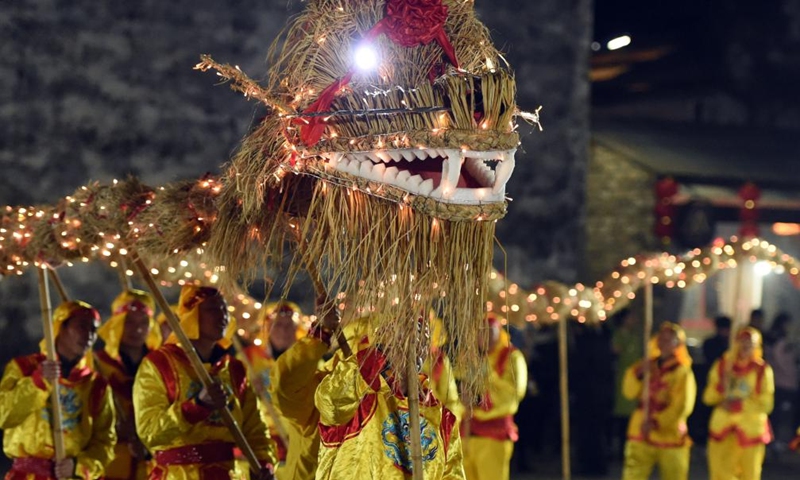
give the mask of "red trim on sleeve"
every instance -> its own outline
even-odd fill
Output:
[[[213,410],[205,407],[196,403],[194,400],[190,399],[181,403],[181,411],[185,419],[192,424],[196,424],[205,420],[210,416]]]
[[[437,382],[440,381],[444,368],[444,353],[440,350],[437,349],[433,366],[432,372],[432,376],[433,380]]]
[[[350,421],[342,425],[330,426],[320,423],[319,427],[321,443],[327,447],[336,447],[342,444],[345,440],[357,436],[374,415],[377,408],[377,394],[368,394],[360,402],[357,412]]]
[[[456,423],[456,416],[446,407],[442,409],[442,417],[440,427],[440,435],[442,439],[444,450],[446,456],[448,451],[453,428]]]
[[[724,392],[725,367],[725,359],[724,357],[719,360],[717,366],[718,372],[718,382],[716,388],[718,393],[723,394]]]
[[[380,388],[380,377],[382,372],[386,365],[386,358],[380,351],[374,348],[362,350],[357,353],[357,360],[359,364],[359,369],[363,378],[373,391],[377,392]]]
[[[230,358],[229,363],[229,369],[232,386],[236,395],[240,402],[244,401],[244,396],[247,385],[247,381],[246,370],[242,362],[234,358]]]
[[[149,353],[146,358],[156,367],[161,376],[165,386],[169,403],[174,403],[177,397],[177,380],[175,372],[163,348]]]
[[[96,416],[100,413],[103,403],[103,399],[107,390],[108,384],[100,375],[96,375],[91,387],[89,400],[91,416]]]
[[[38,370],[39,364],[47,358],[42,354],[33,354],[30,355],[14,358],[14,361],[17,365],[21,371],[24,376],[29,376],[33,375],[36,370]]]
[[[495,363],[495,371],[501,376],[503,375],[508,365],[508,362],[511,352],[515,349],[511,346],[506,346],[498,355],[498,357]]]

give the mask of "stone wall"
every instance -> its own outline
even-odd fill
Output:
[[[623,258],[660,249],[653,234],[655,201],[653,187],[656,179],[654,174],[648,171],[631,159],[595,141],[592,145],[586,182],[586,269],[581,278],[593,284],[611,272]]]
[[[588,59],[592,37],[592,1],[535,0],[531,1],[502,0],[498,2],[481,2],[477,4],[483,20],[491,28],[494,42],[507,52],[507,58],[515,70],[518,87],[518,102],[521,109],[532,111],[541,105],[543,132],[521,123],[522,144],[517,154],[516,168],[507,188],[508,195],[513,198],[507,217],[498,223],[498,237],[507,253],[508,277],[526,287],[545,280],[576,282],[583,256],[584,204],[585,178],[589,139],[589,98]],[[498,248],[495,263],[496,268],[504,269],[504,259]]]

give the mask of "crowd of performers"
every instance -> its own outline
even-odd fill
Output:
[[[186,354],[166,324],[154,316],[154,298],[141,290],[126,290],[113,301],[111,317],[102,323],[98,311],[82,301],[67,301],[56,308],[52,317],[58,361],[49,361],[43,352],[14,359],[6,366],[0,386],[0,427],[4,432],[4,454],[14,461],[6,479],[95,478],[117,479],[166,478],[183,479],[276,478],[282,479],[403,478],[411,476],[408,387],[405,375],[395,371],[378,345],[373,343],[368,321],[353,321],[343,331],[349,355],[342,353],[334,334],[340,326],[336,309],[329,309],[306,331],[302,331],[298,306],[286,300],[266,307],[262,325],[269,325],[244,346],[234,338],[226,302],[217,288],[184,286],[175,310],[180,324],[215,383],[208,389],[197,377]],[[513,419],[528,383],[524,356],[513,347],[498,318],[487,317],[488,334],[479,349],[486,359],[487,389],[470,408],[460,402],[456,377],[446,354],[446,338],[439,322],[433,320],[433,332],[419,327],[417,334],[426,337],[417,353],[421,383],[419,393],[424,479],[506,478],[517,432]],[[219,412],[229,409],[262,466],[254,472],[239,450]],[[50,392],[58,384],[66,458],[55,462]],[[98,335],[103,341],[103,349],[92,351]]]
[[[4,432],[3,453],[14,461],[6,479],[96,478],[117,479],[219,479],[240,478],[277,479],[411,478],[412,468],[409,440],[408,378],[389,363],[367,322],[351,321],[341,333],[350,347],[337,349],[339,320],[336,309],[326,309],[306,332],[300,325],[300,308],[286,300],[266,307],[260,323],[266,327],[243,347],[231,328],[227,304],[217,288],[184,286],[175,310],[181,325],[215,383],[207,388],[197,377],[186,354],[166,324],[155,317],[153,297],[139,290],[126,290],[113,301],[111,317],[102,323],[97,309],[80,301],[67,301],[54,310],[52,318],[58,361],[51,361],[42,353],[15,358],[6,366],[0,385],[0,427]],[[426,337],[418,353],[422,463],[425,479],[506,479],[517,433],[514,417],[528,384],[524,354],[514,348],[499,318],[489,314],[486,325],[488,334],[478,347],[487,370],[485,392],[468,406],[460,399],[457,380],[462,373],[450,367],[442,325],[433,318],[430,331],[419,327],[415,334]],[[657,465],[664,480],[687,479],[691,444],[686,425],[698,395],[683,330],[673,323],[663,323],[654,338],[648,361],[635,364],[624,374],[623,395],[640,403],[629,422],[623,480],[647,479]],[[708,454],[711,480],[759,480],[766,446],[772,437],[768,416],[773,407],[774,385],[772,370],[762,358],[760,332],[751,328],[740,329],[729,351],[713,366],[701,401],[713,407]],[[229,409],[262,466],[255,472],[241,455],[221,415],[222,409]],[[53,385],[58,385],[66,459],[55,461],[50,401]],[[91,350],[98,335],[103,341],[103,350]]]

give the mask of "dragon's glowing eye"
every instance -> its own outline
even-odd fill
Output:
[[[364,44],[358,46],[355,51],[354,59],[356,65],[359,70],[366,71],[374,70],[377,66],[378,62],[378,57],[376,52],[372,45]]]

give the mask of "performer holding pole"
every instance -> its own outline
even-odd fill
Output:
[[[319,429],[321,439],[317,480],[348,478],[389,480],[410,478],[414,475],[411,423],[413,403],[408,401],[413,392],[406,371],[395,371],[379,347],[371,343],[369,337],[364,336],[354,354],[338,361],[332,372],[323,379],[315,393],[315,403],[320,416]],[[435,399],[425,378],[419,391],[420,442],[423,474],[426,480],[463,479],[461,441],[455,416]],[[427,348],[427,340],[420,339],[417,344],[419,348],[412,366],[418,374]],[[423,336],[427,332],[415,332]]]
[[[281,480],[313,480],[316,476],[320,444],[319,423],[320,415],[314,403],[314,394],[318,386],[331,370],[326,366],[321,366],[325,354],[329,352],[334,333],[339,327],[339,314],[334,305],[329,302],[327,297],[318,297],[317,302],[317,319],[305,337],[300,339],[288,350],[277,359],[270,373],[270,390],[272,400],[286,421],[286,425],[289,430],[289,443],[285,464],[277,471],[276,476]]]
[[[774,378],[772,368],[763,360],[761,334],[753,328],[745,327],[736,334],[728,352],[711,367],[706,388],[702,400],[713,409],[709,427],[708,459],[711,480],[728,480],[736,478],[743,480],[759,480],[765,453],[765,446],[773,439],[768,417],[774,407]]]
[[[631,400],[640,399],[640,404],[631,417],[628,429],[622,479],[627,480],[647,480],[654,467],[658,465],[661,478],[665,480],[686,480],[688,476],[691,441],[688,435],[687,420],[694,407],[696,396],[696,383],[691,368],[691,358],[687,350],[685,332],[676,324],[665,322],[661,326],[655,339],[647,343],[645,360],[631,366],[626,372],[623,381],[623,395]]]
[[[251,472],[261,478],[271,478],[276,459],[274,445],[259,415],[256,397],[247,379],[244,364],[226,354],[226,347],[221,344],[229,321],[227,305],[217,289],[210,287],[183,286],[179,303],[180,321],[174,314],[141,260],[135,258],[134,265],[151,290],[173,329],[173,335],[165,346],[147,356],[141,365],[134,384],[134,402],[137,432],[143,443],[154,455],[155,463],[154,472],[168,476],[172,473],[193,477],[207,471],[227,472],[234,469],[234,446],[238,446],[247,459]]]
[[[57,366],[57,357],[51,315],[51,301],[47,276],[54,270],[43,266],[37,269],[39,288],[39,292],[44,338],[47,362],[46,367]],[[65,459],[62,413],[58,388],[57,386],[51,389],[50,400],[52,415],[52,430],[56,464]],[[52,372],[48,372],[47,379],[56,384],[59,375],[52,375]],[[62,300],[66,301],[66,294],[62,293]]]
[[[92,369],[90,350],[96,338],[96,331],[99,324],[99,313],[86,303],[78,301],[63,302],[53,313],[51,324],[49,312],[49,292],[44,269],[38,268],[45,336],[40,349],[50,355],[36,354],[15,358],[6,366],[0,385],[0,426],[4,431],[4,453],[13,460],[12,470],[7,474],[6,479],[61,479],[70,478],[95,479],[103,476],[105,466],[111,459],[116,438],[114,430],[114,411],[107,383]]]
[[[527,365],[523,354],[511,344],[510,337],[503,327],[499,318],[492,313],[488,313],[486,321],[487,329],[486,336],[481,338],[479,349],[484,357],[485,366],[488,370],[486,390],[478,399],[477,404],[471,406],[471,415],[463,422],[469,425],[470,437],[464,440],[465,454],[464,466],[467,480],[508,480],[510,476],[510,463],[515,443],[518,438],[518,430],[513,418],[524,395],[527,388]]]
[[[160,329],[154,319],[155,300],[145,292],[140,290],[127,289],[117,296],[111,306],[112,315],[100,328],[98,333],[105,343],[104,349],[95,352],[95,361],[99,372],[108,382],[111,388],[117,417],[116,427],[118,438],[113,461],[106,467],[106,480],[141,479],[147,478],[149,454],[136,434],[132,394],[134,379],[144,357],[161,345]]]

